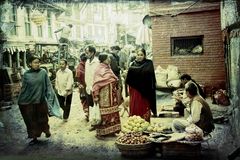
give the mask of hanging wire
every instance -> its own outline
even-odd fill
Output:
[[[174,17],[186,11],[192,7],[193,6],[201,0],[198,0],[196,1],[190,5],[186,8],[179,12],[175,14],[172,14],[171,17]]]

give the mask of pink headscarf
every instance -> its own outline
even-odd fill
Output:
[[[92,88],[93,93],[97,95],[100,89],[109,84],[115,81],[118,81],[117,75],[116,77],[115,75],[110,67],[111,66],[104,63],[100,63],[95,72],[93,82],[93,90]]]

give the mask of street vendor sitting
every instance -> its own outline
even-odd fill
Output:
[[[197,90],[200,96],[202,96],[205,100],[206,96],[203,90],[197,82],[193,79],[191,77],[189,74],[182,74],[180,77],[182,87],[183,85],[185,89],[189,84],[189,83],[193,83],[197,86]],[[184,94],[182,98],[187,98],[186,97],[186,94],[185,97],[184,96]]]
[[[179,112],[179,114],[183,116],[184,114],[184,109],[186,108],[190,101],[189,97],[187,96],[184,89],[182,88],[180,88],[173,92],[173,97],[176,101],[176,106],[175,104],[174,110]],[[181,85],[184,86],[185,89],[190,83],[194,83],[197,88],[197,91],[200,96],[205,99],[206,97],[205,93],[204,92],[200,86],[196,81],[192,79],[190,75],[186,74],[182,74],[184,75],[181,75],[180,79],[181,81]]]
[[[208,133],[212,132],[214,128],[213,119],[212,113],[208,104],[205,100],[205,99],[200,96],[198,92],[197,86],[193,83],[191,82],[186,86],[185,91],[188,98],[189,96],[190,100],[190,113],[189,117],[185,120],[186,119],[175,119],[173,120],[172,129],[175,132],[184,132],[186,127],[190,125],[190,124],[194,124],[201,128],[202,129],[204,133]]]

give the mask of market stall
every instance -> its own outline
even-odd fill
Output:
[[[203,136],[203,132],[195,126],[189,126],[184,133],[174,133],[171,129],[171,123],[160,123],[161,121],[158,117],[152,122],[148,122],[138,116],[133,116],[128,118],[128,120],[122,126],[122,132],[116,140],[116,146],[124,157],[136,158],[143,157],[150,157],[155,156],[163,158],[172,158],[180,156],[186,159],[200,159],[201,155],[201,144],[206,141]]]

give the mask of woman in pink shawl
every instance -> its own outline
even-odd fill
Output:
[[[115,133],[118,133],[121,129],[119,112],[118,103],[119,102],[118,98],[117,89],[118,79],[113,72],[110,67],[110,59],[109,55],[105,53],[100,53],[99,58],[100,63],[96,70],[94,75],[93,92],[93,96],[94,102],[99,104],[100,111],[101,117],[101,122],[100,124],[96,126],[96,138],[101,139],[103,139],[103,136],[111,135],[115,135]]]

